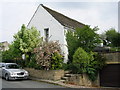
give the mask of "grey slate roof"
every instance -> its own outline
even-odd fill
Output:
[[[64,26],[69,27],[76,28],[85,26],[85,24],[83,24],[77,21],[66,16],[51,9],[41,4],[41,6],[49,12],[56,20]]]

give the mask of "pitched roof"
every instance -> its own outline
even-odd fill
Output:
[[[79,22],[66,16],[51,9],[47,7],[42,4],[40,4],[43,8],[49,12],[56,20],[64,26],[69,27],[76,28],[85,26],[85,24]]]
[[[40,4],[37,8],[33,16],[29,22],[27,26],[29,25],[36,13],[37,12],[40,5],[48,12],[62,25],[68,27],[72,28],[76,28],[85,26],[85,24],[79,22],[66,16],[51,9],[47,7],[42,4]]]

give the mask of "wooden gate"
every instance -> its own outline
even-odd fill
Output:
[[[112,87],[120,87],[120,64],[109,64],[103,68],[100,72],[100,84],[101,86]]]

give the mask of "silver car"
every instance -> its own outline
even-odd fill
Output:
[[[0,74],[2,71],[2,77],[6,79],[6,80],[10,80],[23,79],[28,79],[29,75],[27,71],[23,69],[18,65],[15,63],[0,63]]]

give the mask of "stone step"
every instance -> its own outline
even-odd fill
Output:
[[[73,75],[71,74],[66,74],[63,76],[67,77],[71,77]]]
[[[63,77],[60,79],[64,80],[68,80],[68,77]]]
[[[61,80],[59,81],[65,83],[66,80]]]
[[[68,74],[72,71],[66,71],[63,73]]]

